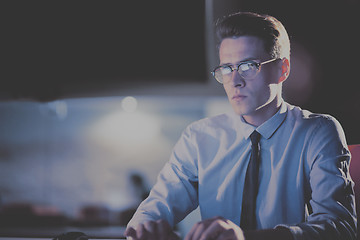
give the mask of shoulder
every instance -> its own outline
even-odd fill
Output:
[[[339,125],[339,124],[338,120],[334,117],[328,114],[320,113],[314,113],[308,110],[301,109],[300,107],[295,106],[288,104],[288,115],[290,119],[292,121],[304,124],[314,125],[318,126],[331,125]]]
[[[208,141],[215,140],[232,137],[232,138],[236,136],[241,130],[237,127],[240,121],[240,117],[230,113],[221,114],[216,116],[204,118],[194,122],[188,125],[183,132],[182,137],[189,140],[195,144],[203,143],[207,143]]]
[[[289,106],[288,117],[293,122],[291,125],[291,131],[298,139],[302,139],[304,145],[303,145],[306,155],[308,166],[312,166],[316,160],[325,161],[329,159],[336,161],[340,156],[344,156],[347,159],[348,154],[345,134],[338,120],[334,117],[328,114],[316,113],[301,109],[300,107]]]
[[[183,154],[184,150],[185,148],[188,153],[190,150],[192,155],[196,155],[196,152],[199,151],[199,148],[209,148],[217,146],[223,142],[219,139],[233,139],[236,134],[236,128],[232,126],[236,123],[231,114],[222,114],[212,117],[204,118],[191,123],[184,130],[182,134],[175,147],[175,149],[178,155]]]
[[[212,131],[213,130],[217,130],[233,128],[234,124],[236,124],[236,116],[230,113],[225,113],[223,114],[222,114],[211,117],[204,118],[194,122],[190,124],[187,128],[190,131],[199,133]]]
[[[336,137],[342,139],[344,138],[344,133],[341,125],[337,119],[331,115],[327,114],[319,113],[314,113],[310,111],[302,109],[299,107],[288,104],[288,115],[289,121],[293,122],[293,127],[300,127],[301,130],[309,132],[311,135],[324,138],[325,137],[331,137],[329,136]]]

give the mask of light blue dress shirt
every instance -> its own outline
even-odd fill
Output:
[[[240,221],[245,174],[250,157],[251,148],[250,135],[255,129],[261,134],[260,149],[259,189],[256,206],[257,229],[284,227],[290,229],[296,239],[355,239],[356,225],[355,201],[352,182],[349,173],[350,156],[343,131],[339,123],[330,115],[315,114],[283,102],[281,108],[274,116],[257,128],[248,124],[239,116],[234,113],[221,115],[200,120],[188,126],[175,146],[169,161],[161,171],[149,196],[140,206],[128,226],[134,226],[148,220],[166,219],[171,225],[175,225],[199,205],[202,219],[207,219],[216,216],[221,216],[239,225]]]

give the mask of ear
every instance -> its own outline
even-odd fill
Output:
[[[281,61],[281,74],[279,79],[279,83],[284,82],[288,77],[290,73],[290,63],[288,59],[286,58],[282,58]]]

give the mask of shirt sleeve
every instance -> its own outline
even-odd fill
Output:
[[[198,206],[198,193],[197,188],[198,184],[197,171],[197,149],[192,140],[191,132],[191,128],[189,125],[185,130],[174,148],[169,160],[160,172],[156,183],[152,189],[147,199],[146,199],[141,203],[133,217],[128,224],[128,227],[136,227],[137,225],[146,221],[164,219],[172,226],[179,222],[188,214]]]
[[[309,217],[308,215],[306,222],[291,226],[286,226],[293,234],[295,240],[310,239],[314,240],[319,239],[330,239],[345,240],[356,239],[356,234],[357,218],[355,209],[354,184],[349,174],[350,154],[345,139],[344,133],[339,123],[333,118],[329,116],[320,120],[310,139],[307,154],[307,161],[310,172],[309,176],[311,192]]]

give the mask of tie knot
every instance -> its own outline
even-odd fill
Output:
[[[259,143],[260,137],[261,136],[260,133],[259,133],[255,130],[250,136],[250,137],[252,144],[253,145],[257,145]]]

